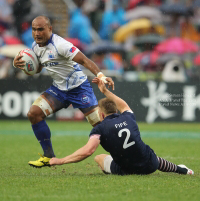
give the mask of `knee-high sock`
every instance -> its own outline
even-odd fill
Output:
[[[159,162],[159,165],[158,170],[162,171],[163,172],[173,172],[181,174],[187,174],[187,169],[183,168],[180,167],[175,164],[168,161],[160,157],[157,157]]]
[[[51,139],[51,134],[50,130],[48,126],[44,120],[41,121],[33,125],[32,124],[32,128],[36,137],[40,143],[44,152],[44,156],[50,158],[55,157],[54,152],[52,146],[51,140],[50,137]]]

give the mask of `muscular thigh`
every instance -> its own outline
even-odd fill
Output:
[[[37,98],[33,104],[34,105],[35,105],[41,108],[42,111],[44,112],[45,116],[49,116],[51,114],[56,112],[61,109],[65,107],[66,109],[66,104],[63,103],[57,99],[53,96],[45,92],[43,93],[42,93],[38,99]]]
[[[79,108],[83,113],[88,121],[93,127],[100,123],[100,118],[98,110],[98,105],[96,105],[86,108]]]

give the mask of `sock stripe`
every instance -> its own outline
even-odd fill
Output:
[[[170,164],[168,162],[166,166],[166,171],[168,171]]]
[[[172,166],[174,165],[170,164],[169,167],[169,171],[168,169],[169,173],[172,169]]]
[[[178,167],[174,164],[160,157],[158,157],[158,159],[159,165],[158,170],[165,172],[176,172],[177,168]]]

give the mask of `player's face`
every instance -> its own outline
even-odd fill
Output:
[[[32,25],[32,35],[36,43],[41,47],[46,45],[48,40],[49,40],[52,34],[52,27],[48,25],[45,19],[41,18],[33,20]]]

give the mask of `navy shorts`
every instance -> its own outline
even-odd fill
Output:
[[[52,85],[49,89],[46,90],[46,94],[47,93],[54,97],[58,100],[64,104],[64,108],[67,108],[71,103],[73,106],[73,108],[89,108],[89,107],[98,105],[98,102],[91,86],[88,80],[87,80],[77,87],[69,91],[64,91],[60,90],[56,87]]]
[[[110,166],[111,172],[112,174],[123,175],[128,175],[132,174],[145,175],[150,174],[154,172],[158,169],[159,163],[156,155],[152,149],[150,149],[150,155],[149,159],[145,165],[141,166],[142,167],[136,169],[136,168],[131,169],[127,170],[126,170],[122,168],[113,160],[111,163],[111,168]]]

